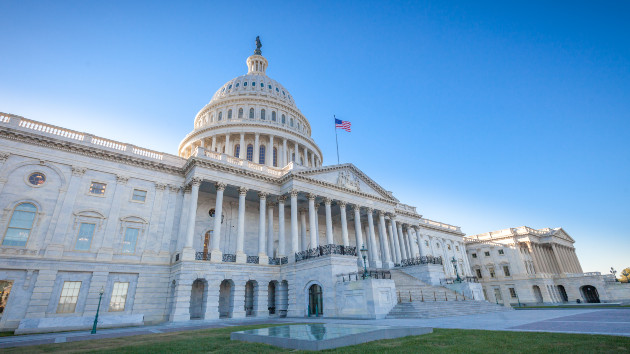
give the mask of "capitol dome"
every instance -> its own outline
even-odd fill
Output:
[[[195,118],[193,131],[186,136],[180,144],[178,151],[179,155],[186,158],[190,157],[198,146],[213,153],[223,154],[270,167],[283,168],[292,162],[305,167],[316,167],[322,165],[322,152],[312,138],[310,124],[297,107],[291,93],[281,84],[267,76],[268,61],[260,51],[261,44],[257,38],[257,48],[252,56],[248,57],[246,62],[248,71],[246,75],[239,76],[227,82],[216,91],[208,104],[199,111]]]

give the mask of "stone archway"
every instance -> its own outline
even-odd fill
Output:
[[[287,317],[288,303],[288,286],[289,288],[288,282],[285,280],[279,284],[279,291],[276,300],[278,312],[279,317]]]
[[[561,298],[563,302],[568,302],[568,296],[566,290],[563,285],[558,285],[558,290],[560,294]]]
[[[251,317],[256,315],[256,308],[257,306],[255,293],[257,292],[258,283],[254,280],[249,280],[245,286],[245,309],[246,317]]]
[[[219,318],[230,318],[233,316],[234,304],[234,282],[230,279],[226,279],[221,282],[219,290]]]
[[[584,300],[588,303],[600,303],[599,295],[597,290],[594,286],[590,285],[585,285],[580,288],[580,290],[583,296]]]
[[[534,295],[537,303],[543,303],[543,299],[541,291],[539,287],[540,286],[534,285],[533,288]]]
[[[192,283],[190,306],[189,312],[190,314],[190,319],[203,319],[205,312],[205,299],[207,295],[207,282],[203,279],[197,279]]]
[[[270,316],[277,316],[279,311],[278,305],[279,285],[277,281],[270,281],[268,285],[268,301],[267,306]]]
[[[321,286],[317,284],[312,284],[308,289],[308,315],[309,317],[313,316],[318,317],[323,315],[323,291]]]

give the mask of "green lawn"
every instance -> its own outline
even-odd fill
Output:
[[[478,353],[606,353],[630,352],[630,337],[592,335],[544,333],[467,330],[445,329],[435,329],[432,334],[377,341],[330,351],[344,353],[399,353],[403,352]],[[59,352],[70,353],[74,352],[129,353],[204,353],[208,352],[229,353],[270,353],[291,351],[267,345],[232,341],[229,338],[231,332],[240,330],[264,327],[271,325],[258,325],[157,334],[69,343],[44,345],[6,349],[2,352],[19,352],[38,353]]]

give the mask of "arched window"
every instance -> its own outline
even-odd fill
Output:
[[[249,117],[250,119],[254,119],[254,108],[250,108]]]
[[[281,118],[281,122],[282,124],[286,124],[286,116],[283,114]]]
[[[222,119],[222,112],[219,112],[218,117],[218,121],[221,121]]]
[[[276,167],[278,166],[277,155],[277,148],[274,147],[273,150],[273,166]]]
[[[272,120],[274,123],[277,119],[276,116],[276,112],[274,111],[272,111]]]
[[[260,145],[259,150],[259,159],[258,163],[261,164],[265,164],[265,155],[266,149],[264,145]]]
[[[26,246],[34,221],[36,215],[37,209],[32,203],[22,203],[15,207],[5,234],[2,245],[9,246]]]
[[[214,116],[212,113],[210,116],[210,121],[211,123],[214,122]]]
[[[238,118],[241,119],[243,118],[243,108],[239,108],[238,114]]]
[[[264,108],[263,110],[262,108],[261,113],[261,120],[265,120],[266,118],[265,113],[266,113]]]
[[[245,88],[247,86],[247,82],[244,82],[243,85]]]
[[[290,120],[290,126],[293,127],[294,125],[294,121],[292,117]]]
[[[228,109],[228,114],[227,118],[230,119],[232,119],[232,109],[230,109],[229,111]]]
[[[252,161],[253,163],[253,147],[250,143],[247,147],[247,153],[246,157],[248,161]]]
[[[240,158],[240,144],[237,144],[235,147],[235,152],[234,156],[238,158]]]

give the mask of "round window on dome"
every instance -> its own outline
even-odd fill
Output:
[[[240,83],[236,83],[235,87],[239,87]]]
[[[28,181],[31,185],[36,186],[40,186],[44,184],[46,180],[46,176],[42,173],[40,172],[35,172],[31,174],[30,174],[28,178]]]
[[[232,85],[229,85],[228,89],[231,89],[232,87]]]

